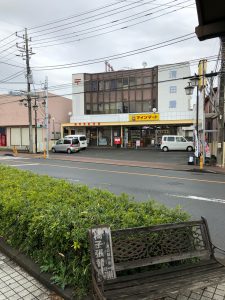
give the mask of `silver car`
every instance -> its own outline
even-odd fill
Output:
[[[78,138],[65,138],[58,140],[52,147],[52,151],[53,153],[60,152],[68,152],[66,153],[70,154],[74,152],[78,152],[80,151],[80,147]]]

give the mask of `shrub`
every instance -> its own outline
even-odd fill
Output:
[[[67,285],[73,286],[75,293],[81,295],[87,293],[90,281],[90,261],[89,257],[87,233],[88,228],[100,224],[108,224],[114,229],[131,227],[183,221],[188,219],[188,215],[179,208],[170,209],[151,200],[144,202],[137,202],[126,194],[116,195],[106,190],[90,189],[84,185],[75,185],[63,180],[54,179],[47,176],[42,176],[8,167],[0,166],[0,234],[5,237],[7,242],[29,256],[40,265],[42,270],[53,274],[52,280],[63,288]]]

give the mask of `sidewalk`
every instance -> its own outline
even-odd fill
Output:
[[[0,252],[0,300],[10,299],[11,300],[23,299],[26,300],[40,299],[44,300],[53,299],[51,296],[51,292],[49,291],[42,285],[32,277],[27,274],[26,272],[10,259]]]

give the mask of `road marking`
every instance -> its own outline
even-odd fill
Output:
[[[0,156],[0,160],[16,160],[23,159],[26,160],[31,158],[29,158],[17,157],[9,156]]]
[[[78,179],[68,179],[69,181],[76,182],[80,182],[80,180]]]
[[[21,164],[9,165],[7,166],[16,167],[30,166],[40,165],[40,163],[26,163],[28,164],[24,163],[26,164]]]
[[[152,177],[161,178],[172,179],[177,180],[197,182],[208,183],[225,184],[225,181],[208,180],[204,179],[189,178],[172,176],[161,175],[153,174],[141,173],[124,171],[120,171],[108,170],[92,168],[84,167],[67,166],[61,165],[51,164],[45,163],[47,164],[41,164],[40,162],[40,165],[55,167],[65,168],[72,169],[86,170],[88,171],[103,172],[107,173],[122,174],[132,175],[141,176]]]
[[[215,202],[220,203],[225,203],[225,200],[224,199],[210,198],[201,197],[192,195],[180,195],[172,194],[168,194],[166,195],[171,196],[179,198],[183,198],[196,200],[203,201]]]

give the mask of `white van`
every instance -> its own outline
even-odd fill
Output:
[[[87,140],[85,135],[68,135],[63,138],[77,138],[79,141],[80,145],[80,149],[84,149],[83,150],[87,148]]]
[[[194,145],[192,141],[190,141],[186,140],[183,136],[173,135],[163,135],[162,138],[160,149],[165,152],[172,150],[183,150],[191,152],[194,148]]]

